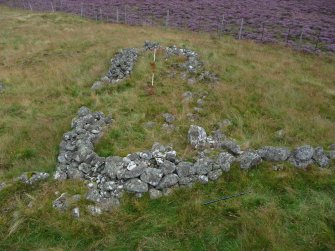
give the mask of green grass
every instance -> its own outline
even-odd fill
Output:
[[[249,41],[237,41],[227,37],[218,38],[209,34],[184,32],[147,27],[133,27],[98,23],[63,14],[47,14],[13,10],[0,6],[0,80],[6,84],[5,92],[0,94],[0,180],[9,180],[24,171],[41,171],[54,172],[59,143],[64,132],[69,131],[71,120],[81,105],[112,115],[115,121],[95,148],[102,156],[115,155],[123,156],[128,153],[149,148],[156,141],[166,144],[173,144],[180,157],[189,158],[193,153],[187,143],[187,131],[190,124],[185,115],[195,107],[196,99],[189,104],[181,102],[181,94],[186,91],[209,93],[199,120],[196,124],[201,125],[209,132],[216,128],[217,123],[228,117],[234,124],[225,130],[228,135],[237,140],[244,148],[265,145],[279,145],[293,147],[303,144],[327,146],[335,140],[335,58],[329,55],[307,55],[274,45],[259,45]],[[129,195],[124,197],[121,208],[99,217],[92,217],[85,210],[86,201],[80,201],[82,217],[74,220],[69,212],[61,214],[52,209],[51,203],[56,198],[55,191],[85,194],[86,187],[80,182],[68,181],[59,183],[52,180],[32,187],[16,184],[0,192],[0,250],[199,250],[335,250],[335,192],[334,163],[327,169],[321,170],[313,165],[308,171],[297,170],[287,164],[282,172],[273,172],[270,163],[265,163],[253,170],[242,173],[236,165],[217,182],[178,190],[172,195],[152,202],[146,197],[137,199]],[[131,77],[119,85],[105,88],[95,93],[90,91],[90,86],[106,72],[111,58],[119,48],[142,46],[144,40],[156,40],[166,45],[188,46],[198,51],[207,68],[219,74],[220,82],[214,85],[201,83],[191,86],[183,78],[170,76],[178,59],[164,61],[162,53],[157,55],[157,70],[154,94],[148,91],[151,75],[149,63],[153,56],[149,53],[140,58]],[[170,135],[161,130],[164,112],[175,113],[177,130]],[[200,205],[203,201],[251,189],[251,194],[208,206]],[[154,129],[145,129],[143,124],[152,120],[158,124]],[[285,132],[284,138],[277,138],[274,133],[282,128]],[[32,199],[33,208],[26,207]]]

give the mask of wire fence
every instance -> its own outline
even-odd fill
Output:
[[[280,25],[269,20],[265,20],[241,17],[235,17],[230,14],[221,13],[208,16],[202,14],[202,9],[192,9],[188,12],[181,13],[174,8],[166,9],[148,5],[132,5],[124,4],[123,1],[109,0],[95,1],[81,0],[17,0],[7,1],[0,1],[14,8],[21,8],[33,11],[54,12],[64,12],[74,14],[85,18],[89,18],[101,22],[117,23],[131,25],[141,25],[158,26],[195,31],[214,32],[219,36],[228,35],[232,36],[238,39],[246,39],[264,43],[278,43],[293,47],[297,49],[309,52],[316,52],[323,51],[335,53],[335,40],[333,30],[328,31],[318,28],[312,29],[298,22],[284,23],[284,25]]]

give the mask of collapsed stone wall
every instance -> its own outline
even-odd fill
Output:
[[[104,210],[108,211],[120,204],[119,200],[125,192],[135,193],[138,197],[149,191],[150,198],[154,199],[170,193],[172,188],[187,186],[192,186],[195,182],[206,183],[217,180],[224,172],[228,172],[234,162],[239,163],[241,169],[247,169],[257,166],[263,161],[270,161],[276,163],[287,161],[299,168],[305,168],[313,163],[323,167],[327,167],[331,159],[335,159],[335,146],[331,146],[332,150],[325,152],[322,147],[314,148],[308,145],[299,147],[291,151],[287,148],[266,146],[259,149],[242,151],[240,147],[234,140],[227,137],[219,131],[215,131],[212,135],[208,136],[205,130],[201,126],[192,125],[188,132],[188,138],[190,145],[200,153],[193,163],[179,159],[176,152],[172,147],[167,147],[155,142],[151,150],[129,154],[125,157],[111,156],[106,158],[98,156],[94,150],[94,143],[102,136],[104,127],[111,123],[112,119],[99,112],[93,112],[85,107],[81,107],[71,124],[72,130],[64,134],[60,147],[60,150],[55,178],[59,180],[70,179],[79,179],[86,180],[89,189],[86,199],[96,202],[98,206],[91,206],[92,210]],[[213,149],[220,152],[214,157],[210,154]],[[63,195],[58,199],[65,199]]]
[[[194,51],[190,49],[184,48],[179,48],[174,45],[169,47],[161,47],[159,43],[151,41],[145,41],[143,48],[128,48],[120,50],[111,60],[111,65],[106,75],[92,85],[91,89],[96,90],[100,89],[109,84],[114,84],[128,77],[132,72],[135,64],[139,56],[143,55],[144,51],[151,51],[159,49],[165,50],[165,54],[166,58],[173,56],[182,56],[186,58],[185,62],[180,64],[180,68],[185,70],[186,73],[199,75],[199,80],[217,81],[218,79],[215,74],[208,71],[204,70],[204,64],[199,58],[198,54]]]

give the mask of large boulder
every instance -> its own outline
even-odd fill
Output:
[[[188,132],[188,139],[191,145],[194,149],[202,149],[206,146],[207,140],[207,136],[206,131],[202,127],[194,125],[191,125]]]

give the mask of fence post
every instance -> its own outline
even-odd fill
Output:
[[[222,17],[220,31],[219,36],[223,34],[224,32],[224,20],[225,22],[224,18],[224,14],[223,13]]]
[[[239,33],[238,39],[240,40],[242,36],[243,24],[244,20],[242,17],[241,22]]]
[[[124,21],[125,19],[124,23],[127,24],[127,5],[125,5],[124,10]]]
[[[166,21],[165,26],[168,27],[169,25],[169,10],[167,10]]]
[[[52,12],[55,12],[53,4],[52,0],[51,2],[50,0]]]
[[[262,24],[262,28],[261,41],[262,43],[264,36],[264,32],[265,26],[263,22]]]
[[[119,9],[117,6],[116,13],[116,17],[117,19],[116,20],[118,24],[119,22]]]
[[[302,28],[302,30],[300,34],[299,40],[299,44],[301,48],[303,35],[304,29],[304,28]]]
[[[291,30],[289,26],[288,32],[286,38],[286,42],[285,43],[287,47],[288,44],[289,37],[290,33],[290,29]]]
[[[81,2],[81,17],[83,17],[83,2]]]
[[[320,29],[318,34],[315,46],[315,49],[314,49],[316,52],[317,48],[318,45],[321,32],[321,29]]]

